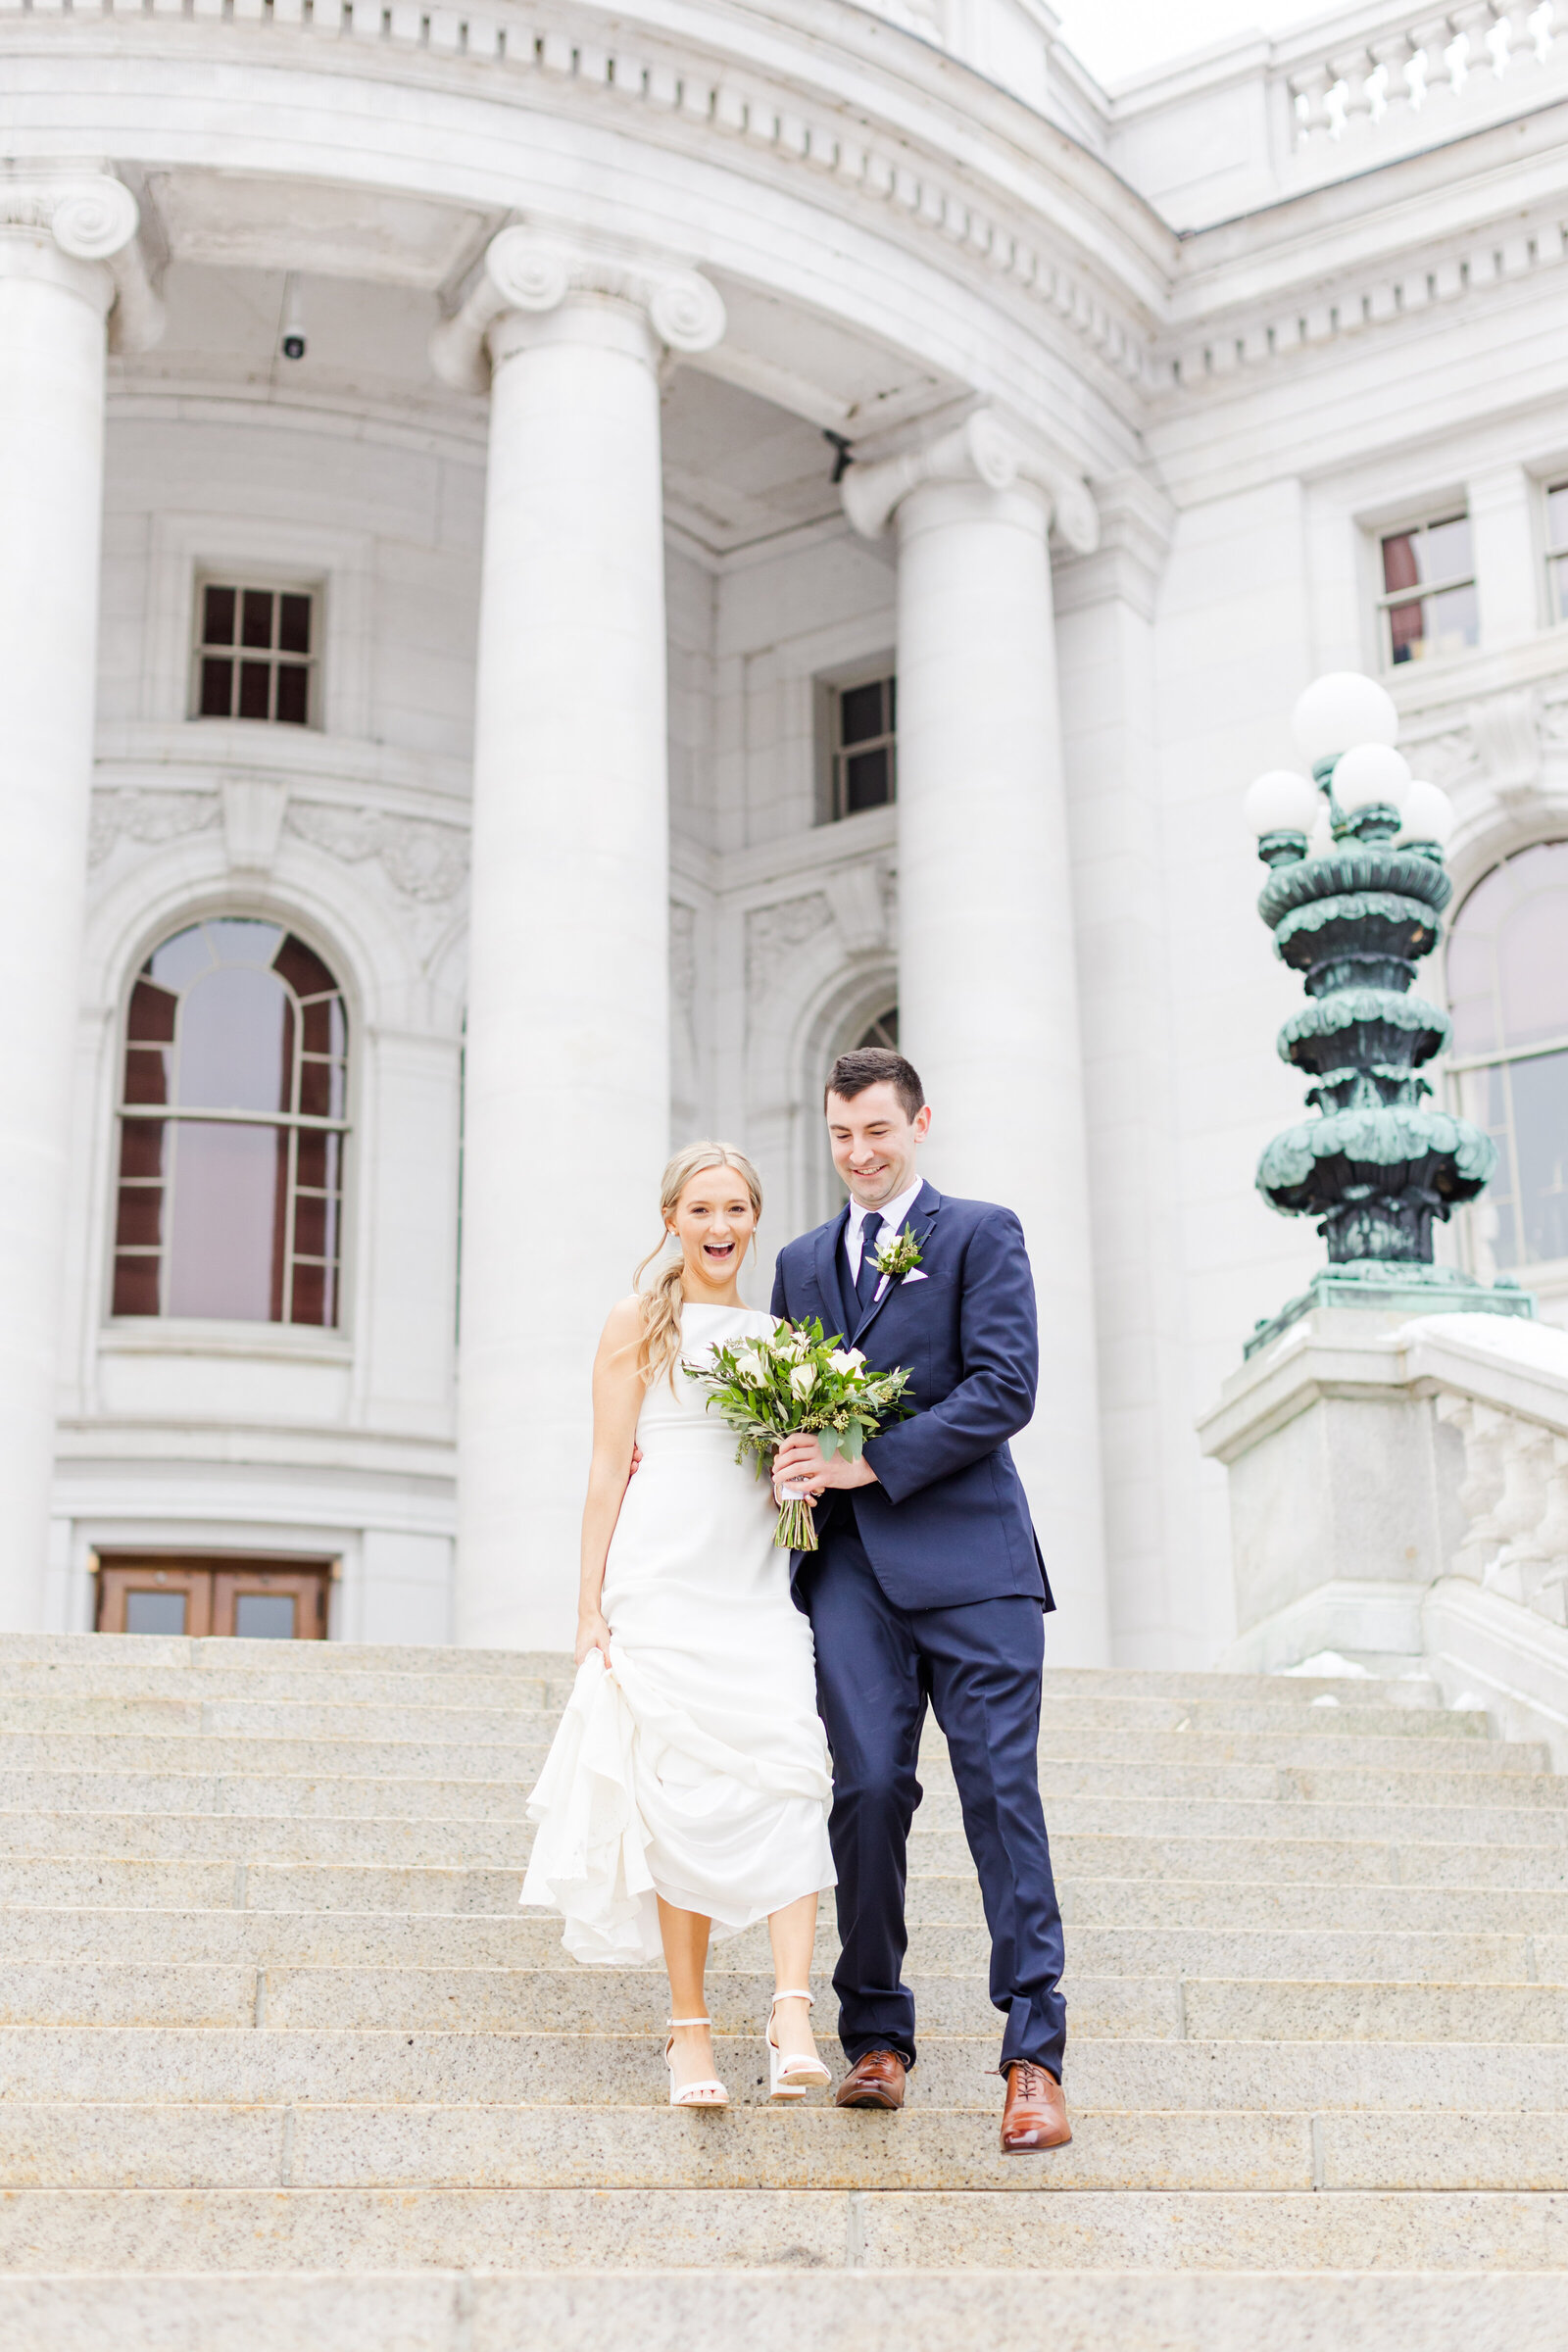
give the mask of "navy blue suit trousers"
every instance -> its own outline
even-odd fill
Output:
[[[819,1703],[832,1752],[835,1796],[830,1821],[842,1952],[834,1977],[843,2045],[851,2065],[875,2047],[899,2049],[912,2066],[916,2055],[914,2000],[903,1978],[907,1836],[922,1791],[916,1777],[921,1731],[928,1702],[946,1739],[992,1940],[991,1999],[1006,2016],[1000,2071],[1023,2059],[1045,2066],[1060,2081],[1065,2037],[1062,1932],[1039,1789],[1037,1752],[1043,1650],[1043,1600],[1019,1592],[941,1607],[900,1608],[882,1589],[855,1523],[853,1496],[839,1495],[826,1519],[820,1552],[802,1561],[796,1590],[813,1624]]]

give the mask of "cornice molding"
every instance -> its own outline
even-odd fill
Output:
[[[520,223],[503,229],[488,245],[475,279],[460,309],[435,331],[429,347],[435,372],[454,389],[482,394],[491,380],[486,339],[497,322],[511,312],[540,316],[556,310],[575,295],[597,295],[632,304],[643,313],[653,333],[666,351],[691,357],[714,348],[726,329],[724,302],[710,281],[693,270],[612,247],[543,234]]]
[[[116,351],[133,353],[151,348],[163,332],[164,317],[139,239],[140,212],[131,190],[110,172],[68,169],[10,172],[0,178],[0,228],[48,232],[60,254],[71,262],[106,268],[105,306],[110,312],[110,342]]]
[[[956,425],[928,433],[897,455],[850,466],[840,489],[846,514],[855,529],[869,540],[882,536],[905,498],[929,483],[972,483],[999,492],[1024,481],[1043,494],[1049,517],[1068,546],[1081,556],[1091,555],[1100,544],[1099,514],[1088,485],[1058,457],[1009,425],[993,408],[976,408]]]

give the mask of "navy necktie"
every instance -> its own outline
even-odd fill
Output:
[[[861,1248],[858,1273],[856,1285],[857,1296],[862,1312],[870,1305],[879,1277],[874,1255],[885,1219],[879,1213],[871,1213],[863,1219],[860,1238]]]

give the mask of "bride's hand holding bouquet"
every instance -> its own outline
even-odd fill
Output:
[[[814,1436],[823,1456],[858,1461],[868,1439],[892,1421],[907,1416],[914,1408],[905,1400],[910,1376],[906,1370],[875,1371],[859,1350],[844,1348],[838,1335],[825,1339],[819,1319],[796,1326],[781,1322],[771,1336],[714,1348],[709,1361],[684,1366],[687,1376],[707,1386],[709,1409],[716,1408],[738,1439],[736,1460],[752,1458],[759,1478],[770,1476],[775,1452],[787,1438],[801,1433]],[[776,1545],[808,1552],[817,1548],[812,1503],[806,1491],[784,1488],[774,1541]]]

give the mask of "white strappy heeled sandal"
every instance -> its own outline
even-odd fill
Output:
[[[808,2088],[827,2085],[832,2080],[830,2070],[820,2059],[798,2053],[785,2056],[774,2041],[771,2029],[774,2010],[780,2000],[799,1998],[813,2006],[813,1998],[809,1991],[798,1988],[775,1991],[763,2028],[769,2067],[769,2097],[777,2101],[803,2098]]]
[[[672,2059],[673,2045],[673,2030],[686,2027],[710,2025],[710,2019],[706,2017],[667,2020],[672,2030],[665,2045],[664,2058],[670,2073],[669,2104],[673,2107],[704,2108],[721,2108],[729,2104],[729,2095],[724,2084],[715,2078],[698,2080],[678,2086],[674,2079]]]

